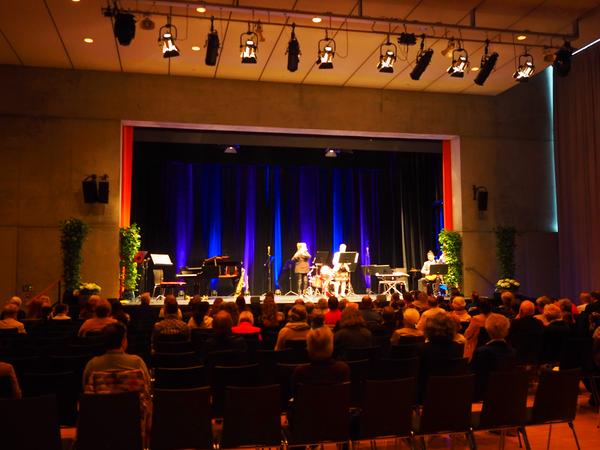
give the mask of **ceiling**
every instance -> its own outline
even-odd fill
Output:
[[[516,85],[513,77],[516,61],[526,45],[533,56],[538,73],[549,65],[543,61],[541,45],[562,46],[562,39],[552,39],[544,34],[573,34],[573,22],[579,22],[578,38],[572,41],[573,47],[580,48],[600,38],[600,0],[361,0],[331,0],[325,3],[317,0],[213,0],[206,2],[123,0],[117,3],[122,9],[149,12],[157,27],[149,32],[138,27],[130,46],[118,46],[112,31],[112,19],[103,15],[101,9],[108,5],[107,0],[0,0],[0,64],[212,78],[434,92],[496,95]],[[472,66],[479,66],[485,44],[468,40],[495,40],[489,50],[499,53],[498,63],[483,87],[473,82],[477,72],[470,71],[464,78],[452,78],[446,72],[452,61],[439,53],[446,47],[449,38],[462,36]],[[433,61],[417,82],[410,78],[419,45],[409,47],[398,45],[398,58],[392,74],[377,72],[381,44],[387,41],[386,33],[391,29],[393,43],[404,29],[404,21],[407,33],[426,34],[425,47],[434,49]],[[240,35],[248,30],[248,20],[263,23],[264,42],[259,43],[257,65],[240,64]],[[178,30],[179,57],[165,59],[158,44],[159,28],[167,23],[166,14],[172,14],[172,23]],[[329,36],[335,38],[337,49],[333,70],[319,70],[316,65],[318,41],[325,37],[325,28],[330,28]],[[215,24],[222,46],[216,66],[205,66],[205,43],[211,16],[215,16]],[[292,21],[297,25],[296,32],[302,53],[298,71],[288,72],[286,50],[290,35]],[[472,29],[473,19],[476,27],[509,30],[529,30],[526,40],[513,44],[516,35],[510,32],[487,32]],[[316,13],[324,18],[320,24],[314,24],[307,13]],[[206,13],[196,12],[196,6],[207,5]],[[85,43],[84,38],[93,38],[93,43]],[[139,22],[144,15],[135,13]],[[353,16],[345,22],[341,16]],[[201,47],[199,51],[192,51],[193,46]],[[433,27],[422,22],[440,24]],[[391,25],[384,19],[393,19]]]

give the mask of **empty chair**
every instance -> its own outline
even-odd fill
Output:
[[[526,426],[549,424],[550,428],[548,438],[548,442],[550,441],[552,426],[555,423],[567,423],[571,429],[578,449],[580,448],[573,422],[575,418],[577,407],[577,401],[579,393],[579,383],[581,376],[581,367],[576,369],[555,371],[551,370],[542,370],[540,375],[539,382],[532,407],[527,407],[527,417]],[[531,450],[528,440],[525,428],[523,426],[523,431],[524,439],[527,450]]]
[[[365,397],[367,382],[370,373],[371,363],[368,359],[357,361],[344,361],[350,367],[351,375],[351,394],[350,407],[354,408],[358,408],[362,407]]]
[[[203,366],[193,366],[195,367],[177,368],[166,368],[156,367],[154,370],[154,374],[155,380],[154,385],[154,389],[187,390],[206,386]]]
[[[422,448],[426,449],[425,436],[444,434],[452,434],[465,433],[469,441],[470,447],[474,448],[471,420],[471,412],[472,396],[474,385],[474,375],[463,375],[449,377],[429,376],[427,391],[420,416],[413,416],[413,429],[415,436],[420,437]]]
[[[210,411],[210,387],[202,387],[204,388],[177,390],[155,389],[153,400],[153,420],[151,432],[150,450],[188,449],[188,448],[213,450],[213,440]]]
[[[486,394],[490,373],[495,372],[514,372],[516,369],[516,355],[502,355],[486,356],[482,357],[478,355],[474,357],[468,370],[475,375],[475,384],[473,401],[482,401]]]
[[[207,384],[212,385],[214,377],[214,368],[217,366],[243,366],[248,364],[249,356],[247,351],[238,349],[231,349],[229,350],[225,350],[209,352],[204,359],[204,364]]]
[[[402,359],[383,359],[381,360],[377,371],[372,378],[378,380],[395,380],[407,378],[417,378],[419,369],[419,358],[415,357],[414,358]]]
[[[526,366],[539,365],[541,362],[542,350],[543,348],[544,332],[536,332],[534,333],[517,333],[511,335],[512,345],[516,350],[516,362],[517,366]]]
[[[283,426],[283,433],[286,446],[300,446],[330,443],[349,443],[349,415],[351,387],[349,382],[339,384],[327,385],[300,385],[298,395],[294,402],[293,418],[291,423],[288,415],[288,425]],[[315,404],[315,399],[328,399],[319,403],[317,408]]]
[[[50,361],[52,372],[62,372],[71,371],[74,373],[74,377],[77,381],[77,385],[81,388],[81,381],[83,377],[84,370],[87,364],[93,357],[90,353],[90,355],[54,355],[50,356]]]
[[[368,347],[349,347],[347,350],[347,357],[346,361],[351,361],[368,360],[374,363],[381,359],[381,346],[370,346]]]
[[[378,381],[371,380],[367,381],[365,400],[361,412],[358,430],[351,430],[353,441],[373,441],[380,439],[407,437],[412,438],[412,422],[413,404],[416,388],[416,378],[407,378],[407,379]]]
[[[6,399],[0,398],[0,448],[15,450],[30,450],[34,449],[55,450],[62,450],[62,445],[56,394],[47,396],[18,399]],[[39,412],[43,413],[43,420],[37,420],[33,430],[31,425],[32,413]]]
[[[212,399],[212,411],[213,417],[222,417],[224,411],[226,390],[228,386],[245,387],[257,387],[259,383],[259,376],[258,363],[253,365],[230,367],[226,367],[218,366],[214,368],[214,378],[211,385]]]
[[[227,387],[222,430],[218,440],[217,447],[227,449],[241,447],[277,447],[282,446],[281,431],[281,421],[279,399],[281,394],[279,384],[261,387]],[[259,407],[260,413],[256,414]]]
[[[34,397],[55,394],[58,400],[59,415],[60,425],[75,426],[77,419],[77,398],[81,390],[81,378],[76,378],[74,372],[70,371],[69,372],[51,373],[24,373],[22,377],[22,381],[21,385],[24,397]]]
[[[261,385],[265,386],[273,384],[277,384],[277,374],[276,369],[278,363],[288,363],[291,358],[292,348],[281,350],[257,350],[255,357],[255,362],[259,365],[260,383]]]
[[[13,368],[18,379],[21,379],[24,372],[31,372],[39,370],[41,366],[41,358],[38,356],[24,356],[6,357],[4,356],[0,358],[0,361],[7,363],[13,366]]]
[[[418,403],[423,404],[428,386],[428,378],[433,375],[439,377],[449,377],[462,375],[466,375],[468,370],[468,358],[450,358],[448,359],[436,359],[420,360],[418,391]]]
[[[566,339],[570,337],[570,333],[566,331],[548,330],[543,331],[543,344],[541,362],[542,364],[557,365],[559,364],[563,344]]]
[[[302,364],[284,364],[276,363],[276,383],[280,384],[281,388],[281,410],[282,412],[286,411],[288,404],[289,400],[293,397],[293,391],[291,382],[291,378],[295,368],[299,366],[308,365],[308,363]]]
[[[90,354],[94,356],[100,356],[106,352],[105,346],[101,343],[95,344],[82,345],[76,344],[68,344],[67,349],[68,354],[75,355],[88,355]]]
[[[471,413],[471,424],[474,431],[489,430],[502,430],[500,447],[502,448],[506,429],[511,428],[521,429],[526,423],[526,409],[529,379],[529,373],[525,371],[514,371],[509,373],[503,372],[494,372],[490,373],[481,411],[475,411]],[[506,392],[506,386],[510,386],[510,396]]]
[[[593,356],[594,338],[583,338],[581,339],[566,339],[563,344],[559,364],[560,370],[567,370],[580,367],[582,371],[581,377],[595,399],[597,405],[600,401],[600,397],[594,377],[599,377],[595,370]]]
[[[285,340],[285,348],[292,348],[291,363],[300,364],[311,362],[307,350],[307,343],[305,339],[297,339],[293,340]]]
[[[77,426],[77,450],[143,450],[143,442],[140,409],[140,394],[136,391],[104,394],[81,394],[80,399],[79,419]],[[99,428],[97,420],[101,417],[110,417],[110,426]]]

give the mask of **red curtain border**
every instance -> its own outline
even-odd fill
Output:
[[[131,196],[132,174],[133,143],[134,127],[124,125],[122,128],[122,150],[121,179],[121,200],[120,223],[120,227],[129,226],[131,218]]]

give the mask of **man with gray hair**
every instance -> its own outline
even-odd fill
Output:
[[[517,333],[523,333],[544,332],[544,326],[542,322],[534,317],[535,310],[535,306],[530,300],[526,300],[521,303],[518,316],[513,320],[510,326],[508,340],[511,341],[515,337]]]
[[[13,304],[17,306],[18,310],[16,319],[19,321],[26,318],[26,312],[20,309],[22,304],[21,298],[17,296],[13,296],[7,303],[8,304]],[[4,320],[5,319],[4,310],[0,315],[0,320]]]
[[[24,324],[16,320],[19,309],[14,303],[9,303],[4,306],[4,311],[3,309],[5,319],[0,321],[0,329],[8,329],[17,328],[19,333],[26,333],[25,329]]]

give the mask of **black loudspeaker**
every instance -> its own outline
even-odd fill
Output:
[[[486,191],[479,191],[478,194],[478,211],[487,211],[488,199],[488,192]]]
[[[253,304],[260,304],[260,297],[258,296],[251,296],[250,303]]]
[[[96,180],[91,180],[89,181],[83,181],[82,183],[84,198],[84,203],[96,203],[98,200],[98,189]]]
[[[99,185],[98,192],[98,203],[107,204],[108,204],[109,200],[109,182],[107,181],[100,181],[98,187]]]

